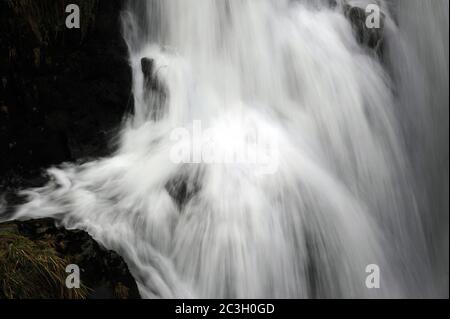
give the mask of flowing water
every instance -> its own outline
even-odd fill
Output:
[[[206,0],[131,1],[123,15],[124,37],[128,44],[133,75],[134,110],[124,122],[117,151],[109,157],[81,165],[69,164],[48,171],[52,178],[48,185],[24,192],[29,200],[17,209],[14,218],[53,217],[66,227],[86,230],[107,248],[114,249],[126,259],[143,297],[248,298],[444,297],[448,295],[448,0],[378,1],[383,15],[383,50],[378,53],[358,41],[349,19],[344,13],[347,4],[364,8],[370,1]],[[366,265],[377,264],[380,270],[380,289],[366,288]],[[175,158],[180,150],[190,151],[189,157]]]

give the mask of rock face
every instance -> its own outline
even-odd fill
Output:
[[[0,298],[118,298],[122,299],[139,298],[139,293],[135,282],[122,258],[114,252],[106,250],[97,244],[86,232],[77,230],[68,230],[56,227],[54,221],[50,219],[42,219],[30,221],[0,224]],[[65,272],[65,267],[70,264],[76,264],[80,269],[80,277],[81,285],[80,289],[68,289],[65,284],[65,279],[70,274]]]
[[[149,113],[145,115],[152,120],[158,120],[162,118],[164,114],[164,107],[167,96],[168,91],[163,82],[159,79],[157,75],[158,71],[155,66],[154,60],[146,57],[141,59],[141,70],[143,74],[144,78],[144,98],[146,103],[149,107]]]
[[[64,162],[105,155],[110,152],[112,143],[127,108],[131,102],[131,71],[128,64],[126,45],[122,38],[120,16],[125,0],[1,0],[0,8],[0,221],[5,215],[4,208],[20,203],[20,198],[14,194],[19,189],[42,186],[46,181],[39,170]],[[137,287],[123,259],[114,252],[103,249],[86,232],[67,230],[55,227],[51,219],[23,222],[14,222],[0,225],[0,298],[139,298]],[[67,263],[79,264],[83,289],[76,291],[68,291],[64,284],[65,273],[64,268]],[[65,9],[68,4],[77,4],[80,9],[80,29],[68,29],[65,25],[66,14]],[[16,284],[22,280],[28,284]]]
[[[347,17],[352,25],[357,38],[358,42],[373,50],[380,56],[383,54],[383,46],[384,42],[383,40],[384,20],[385,18],[384,13],[380,12],[380,28],[368,28],[366,24],[366,20],[368,16],[365,9],[363,8],[352,6],[348,4],[344,6],[344,12]]]
[[[83,157],[103,155],[109,151],[110,140],[114,137],[130,99],[131,83],[131,73],[127,59],[127,48],[122,38],[120,16],[124,1],[118,0],[5,0],[0,2],[0,147],[2,155],[0,159],[0,176],[18,171],[23,176],[34,170],[67,161],[72,161]],[[68,3],[78,4],[80,8],[80,29],[67,29],[65,25],[66,14],[65,9]]]

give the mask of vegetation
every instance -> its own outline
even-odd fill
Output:
[[[79,289],[68,289],[65,285],[65,280],[68,274],[64,271],[66,266],[71,262],[59,256],[50,241],[47,242],[43,240],[33,241],[14,232],[14,227],[0,230],[0,298],[17,298],[24,299],[51,298],[82,299],[86,298],[89,292],[88,288],[82,285]]]

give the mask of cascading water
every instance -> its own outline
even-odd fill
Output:
[[[200,0],[193,2],[182,0],[131,1],[123,16],[124,35],[129,47],[133,75],[134,111],[124,124],[119,148],[111,157],[79,165],[66,164],[49,170],[52,180],[46,187],[26,191],[28,202],[18,208],[13,218],[53,217],[66,227],[84,229],[105,246],[115,250],[125,258],[143,297],[244,298],[413,297],[445,296],[448,290],[448,2],[444,0],[379,1],[384,19],[384,49],[381,60],[374,51],[359,43],[351,24],[344,13],[347,4],[364,8],[370,1]],[[367,289],[366,284],[366,265],[379,265],[381,277],[380,289]],[[173,160],[178,150],[192,151],[187,161]],[[235,160],[242,150],[257,161]],[[202,132],[210,128],[206,147],[203,135],[198,142],[199,124]],[[218,160],[225,154],[231,154],[223,164]],[[204,161],[206,154],[215,161]]]

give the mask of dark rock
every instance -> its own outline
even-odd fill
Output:
[[[364,45],[370,49],[374,50],[377,54],[381,56],[383,52],[384,38],[383,39],[384,29],[384,23],[385,17],[384,13],[380,12],[380,28],[368,28],[366,25],[366,20],[368,16],[364,8],[356,7],[347,4],[344,7],[344,12],[351,24],[353,28],[359,43]]]
[[[158,76],[157,74],[158,70],[155,67],[154,60],[146,57],[141,59],[141,69],[144,76],[144,97],[145,101],[148,106],[149,110],[147,117],[156,120],[160,119],[164,114],[164,107],[167,96],[168,91],[164,84]]]
[[[15,0],[0,0],[0,147],[2,154],[0,158],[0,177],[15,171],[26,177],[34,175],[36,169],[85,157],[98,157],[109,153],[114,146],[110,141],[115,137],[130,99],[131,85],[131,74],[127,59],[127,48],[122,38],[120,16],[125,0],[47,0],[37,1]],[[79,4],[81,12],[81,30],[65,28],[65,6],[70,3]]]
[[[200,191],[201,187],[198,177],[190,177],[184,174],[175,177],[169,180],[165,186],[165,189],[177,204],[180,209],[184,207],[189,200],[190,200]]]
[[[141,69],[145,78],[146,82],[153,82],[154,70],[154,60],[149,58],[144,57],[144,58],[141,59]]]

